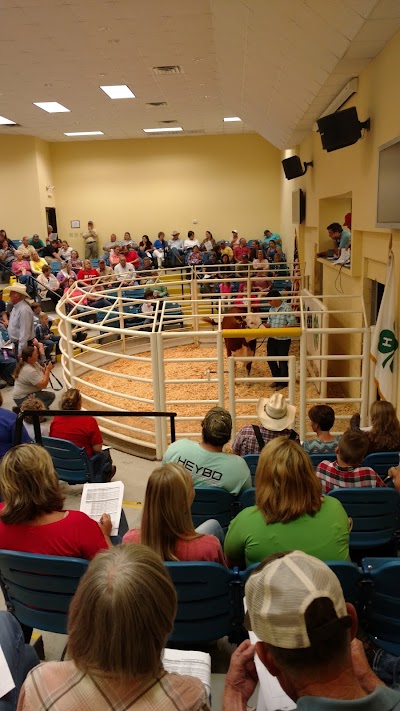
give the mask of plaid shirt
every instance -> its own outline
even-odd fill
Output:
[[[278,307],[271,307],[268,316],[267,322],[270,324],[271,328],[294,327],[295,325],[295,317],[293,313],[281,313],[284,312],[290,312],[291,308],[287,302],[282,301],[281,305]],[[275,337],[279,340],[286,340],[289,336],[285,337]]]
[[[332,462],[325,460],[316,467],[316,473],[322,484],[322,492],[325,494],[335,488],[375,487],[385,487],[384,483],[377,473],[372,468],[363,466],[357,467],[340,467],[336,460]]]
[[[244,427],[238,432],[232,445],[232,449],[234,453],[240,456],[243,456],[251,454],[260,454],[260,449],[252,424]],[[285,429],[281,431],[272,431],[260,425],[259,427],[262,438],[266,444],[273,439],[279,436],[284,436],[289,437],[292,432],[292,429]],[[299,436],[296,434],[295,442],[299,443]]]
[[[47,662],[36,667],[29,673],[21,690],[17,711],[85,711],[92,709],[99,711],[108,711],[113,708],[122,711],[195,711],[210,711],[205,688],[198,678],[162,672],[157,679],[137,680],[128,680],[124,683],[100,672],[88,674],[78,670],[72,661],[65,662]]]

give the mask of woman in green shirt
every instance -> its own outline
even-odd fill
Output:
[[[256,472],[256,505],[242,510],[231,522],[225,540],[224,548],[225,554],[230,563],[244,567],[260,561],[271,554],[284,551],[299,550],[323,560],[349,560],[349,534],[350,526],[348,517],[340,502],[333,498],[322,496],[320,482],[316,476],[308,457],[297,443],[284,437],[276,437],[262,449]]]

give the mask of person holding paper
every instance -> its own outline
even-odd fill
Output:
[[[105,482],[111,480],[116,472],[116,468],[113,464],[109,450],[102,451],[103,445],[103,438],[95,418],[88,415],[80,417],[66,416],[58,416],[54,417],[50,427],[50,437],[67,440],[73,443],[79,447],[83,447],[90,459],[95,453],[102,452],[102,475],[100,481]],[[73,388],[69,388],[63,395],[60,402],[61,409],[67,411],[81,411],[82,401],[80,390]]]
[[[226,565],[220,542],[223,538],[223,531],[217,520],[209,520],[194,529],[190,511],[194,496],[194,487],[191,475],[181,464],[169,463],[154,470],[148,480],[140,529],[133,529],[127,532],[123,538],[123,543],[141,543],[150,547],[166,561],[209,561]]]
[[[67,510],[63,508],[64,500],[51,457],[43,447],[35,444],[24,444],[14,447],[5,454],[0,464],[0,495],[3,501],[0,505],[0,549],[47,555],[76,557],[90,560],[101,550],[113,546],[110,539],[111,525],[111,518],[104,512],[99,524],[80,511]]]
[[[17,711],[80,711],[84,709],[132,711],[210,711],[205,687],[198,678],[165,671],[161,659],[163,650],[172,631],[177,607],[176,592],[168,573],[159,556],[146,546],[131,545],[118,547],[100,554],[91,562],[79,585],[69,609],[68,628],[68,661],[44,663],[30,672],[22,688]]]
[[[332,570],[323,562],[300,551],[272,555],[253,571],[245,585],[245,595],[248,609],[246,626],[256,636],[255,650],[261,663],[259,672],[261,691],[263,691],[262,669],[277,679],[284,692],[297,704],[298,711],[339,711],[400,711],[400,692],[386,687],[370,668],[360,640],[355,639],[357,628],[357,614],[353,605],[345,602],[340,582]],[[255,686],[254,668],[248,666],[253,649],[247,641],[233,654],[225,685],[223,711],[245,711],[248,700]],[[282,708],[282,700],[278,707],[269,705],[266,708]],[[271,700],[263,693],[266,704]]]

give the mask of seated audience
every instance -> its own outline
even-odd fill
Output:
[[[184,263],[184,258],[183,254],[184,248],[183,242],[180,238],[180,234],[178,231],[174,230],[171,234],[172,239],[168,242],[169,249],[169,253],[171,257],[173,267],[185,264]]]
[[[370,410],[371,427],[366,433],[369,442],[368,453],[391,451],[400,451],[400,424],[395,409],[391,403],[387,401],[380,400],[372,403]]]
[[[104,258],[100,258],[98,262],[98,275],[103,278],[103,282],[109,282],[113,281],[114,277],[114,274],[113,270],[111,266],[107,266]]]
[[[61,290],[62,288],[63,292],[68,285],[68,281],[71,277],[75,282],[77,279],[77,275],[72,269],[69,262],[61,262],[61,268],[56,277],[59,283]]]
[[[169,463],[154,470],[150,476],[147,485],[140,528],[130,530],[123,538],[123,543],[142,543],[153,549],[163,560],[198,561],[207,561],[226,564],[219,539],[223,539],[223,532],[218,522],[214,520],[206,521],[195,530],[191,516],[191,507],[195,494],[192,478],[187,470],[180,464]]]
[[[6,693],[2,693],[0,700],[0,711],[16,711],[20,690],[28,672],[41,662],[33,646],[29,644],[25,643],[23,630],[15,616],[10,612],[3,610],[0,613],[0,649],[2,649],[6,663],[10,672],[14,683],[14,687]],[[3,670],[4,678],[5,674]]]
[[[24,347],[21,352],[21,358],[18,363],[14,375],[15,382],[13,392],[13,398],[18,407],[28,395],[33,394],[37,397],[42,400],[46,408],[50,407],[55,398],[54,392],[45,390],[48,385],[53,364],[49,362],[43,368],[38,362],[38,348],[32,345]]]
[[[28,552],[37,554],[78,557],[89,560],[99,551],[112,545],[110,540],[111,520],[107,514],[101,514],[103,523],[99,524],[80,511],[65,510],[60,485],[51,457],[43,447],[35,444],[24,444],[14,447],[5,454],[0,465],[0,494],[3,500],[0,504],[0,549]]]
[[[208,229],[205,234],[205,238],[201,241],[200,248],[202,252],[206,252],[208,253],[213,251],[216,247],[216,242],[212,234]]]
[[[187,261],[188,265],[193,266],[198,266],[203,264],[203,255],[199,247],[195,244],[191,252],[188,256]]]
[[[30,260],[33,252],[36,251],[34,246],[30,243],[29,238],[28,236],[24,236],[20,245],[17,250],[22,254],[23,258],[24,259],[28,261]]]
[[[234,245],[233,250],[234,260],[237,262],[242,262],[243,256],[247,256],[249,259],[251,250],[248,246],[245,238],[240,238],[239,243]],[[231,245],[232,248],[232,242]]]
[[[322,560],[349,560],[349,520],[344,509],[339,501],[331,497],[321,497],[321,485],[316,476],[308,457],[297,443],[282,437],[278,437],[269,442],[262,450],[256,471],[255,506],[245,508],[231,521],[225,540],[224,548],[225,554],[230,563],[246,567],[260,561],[271,554],[294,549],[301,550]]]
[[[33,251],[31,255],[30,264],[30,268],[33,275],[37,276],[42,273],[42,267],[47,265],[46,260],[42,257],[40,257],[37,251]]]
[[[57,305],[63,293],[60,284],[55,275],[51,273],[51,267],[48,265],[42,267],[42,273],[37,278],[38,291],[41,299],[50,298],[55,307]]]
[[[137,247],[137,243],[133,240],[132,241],[131,235],[129,232],[125,232],[124,235],[123,239],[120,243],[121,247],[129,247],[127,248],[133,247]]]
[[[42,256],[42,252],[44,247],[45,247],[45,243],[41,240],[38,234],[34,234],[30,240],[29,239],[29,244],[33,246],[37,253],[41,256]]]
[[[112,233],[109,240],[103,245],[103,252],[104,250],[103,258],[104,258],[108,260],[110,253],[118,244],[119,247],[119,242],[117,241],[117,237],[115,233]]]
[[[0,273],[4,274],[7,279],[8,269],[11,269],[11,266],[15,258],[15,250],[9,244],[6,238],[1,241],[0,239]]]
[[[120,546],[96,556],[81,580],[69,610],[68,631],[68,661],[44,663],[29,673],[21,692],[18,711],[64,711],[81,711],[85,709],[131,711],[210,711],[205,688],[199,679],[165,671],[162,662],[162,652],[173,629],[177,606],[176,592],[168,573],[159,556],[145,545]]]
[[[250,260],[251,262],[256,259],[257,259],[258,255],[258,252],[261,251],[263,252],[263,248],[259,240],[256,239],[252,241],[252,242],[250,250]]]
[[[261,424],[261,427],[257,425],[245,425],[237,434],[232,445],[232,449],[234,453],[242,457],[251,454],[259,454],[266,444],[274,438],[283,436],[299,442],[299,436],[291,427],[294,423],[296,412],[296,407],[286,403],[286,399],[280,394],[276,393],[269,398],[260,398],[257,405],[257,416]]]
[[[337,449],[337,456],[334,462],[324,460],[316,467],[316,474],[321,482],[323,493],[327,493],[331,490],[335,488],[376,487],[384,487],[385,485],[377,473],[370,467],[361,465],[368,451],[368,439],[366,433],[359,431],[349,429],[340,437]]]
[[[42,401],[33,395],[29,395],[22,403],[20,407],[20,411],[23,412],[26,410],[34,410],[41,411],[46,409]],[[29,441],[35,441],[35,434],[33,422],[34,421],[32,416],[24,416],[24,426],[29,436]],[[41,436],[49,436],[50,423],[45,416],[41,415],[39,418]],[[24,443],[23,439],[22,443]]]
[[[10,342],[7,327],[4,322],[5,321],[0,320],[0,379],[6,383],[0,382],[0,389],[4,388],[5,384],[13,386],[14,382],[13,374],[17,364],[16,358],[14,354],[14,348]]]
[[[190,252],[193,248],[195,246],[200,247],[199,241],[195,238],[195,234],[193,230],[189,230],[187,236],[187,238],[185,239],[183,244],[184,252]]]
[[[115,268],[116,265],[119,264],[119,260],[122,253],[121,250],[122,248],[118,245],[117,245],[112,249],[111,250],[109,256],[109,263],[112,268]]]
[[[114,272],[118,280],[123,283],[130,284],[134,283],[136,279],[136,272],[133,264],[127,262],[124,254],[119,255],[119,263],[114,267]]]
[[[232,250],[237,246],[239,245],[239,238],[238,231],[236,230],[232,230],[231,235],[229,242],[230,246],[232,249]]]
[[[77,276],[77,280],[82,280],[91,285],[93,282],[99,275],[96,269],[92,265],[90,259],[85,259],[84,262],[83,268],[78,271]]]
[[[233,249],[229,246],[225,240],[221,240],[220,245],[219,254],[220,252],[221,262],[222,260],[223,255],[228,255],[230,263],[233,259]]]
[[[254,258],[252,262],[252,266],[254,270],[264,270],[264,271],[269,268],[269,261],[264,257],[264,253],[262,249],[259,249],[257,253],[256,258]]]
[[[126,259],[126,262],[131,264],[136,268],[134,269],[139,268],[141,263],[140,259],[139,254],[135,249],[123,247],[122,249]]]
[[[76,273],[82,268],[83,264],[82,260],[79,257],[78,251],[74,250],[72,250],[71,255],[71,257],[69,261],[69,264],[72,270]]]
[[[330,432],[335,422],[335,414],[333,408],[327,405],[315,405],[309,410],[308,414],[313,432],[317,435],[317,438],[305,440],[302,445],[305,452],[309,454],[335,453],[339,442],[339,436],[332,436]]]
[[[281,244],[281,239],[280,235],[276,233],[272,233],[269,229],[265,229],[267,230],[264,230],[263,243],[264,246],[268,246],[272,240],[275,244]]]
[[[61,242],[61,246],[59,250],[59,255],[62,260],[67,262],[71,259],[72,251],[73,251],[71,245],[70,247],[68,243],[65,239]]]
[[[184,438],[170,444],[163,457],[162,463],[174,462],[182,464],[190,473],[196,486],[223,488],[233,495],[237,495],[242,491],[252,486],[249,468],[244,460],[236,455],[225,453],[221,450],[231,439],[232,420],[228,411],[219,407],[214,407],[208,411],[202,423],[202,439],[200,443]]]
[[[159,268],[163,266],[166,256],[168,252],[168,244],[165,238],[165,232],[159,232],[157,240],[154,242],[153,259],[156,260],[157,265]]]
[[[55,355],[60,354],[59,343],[61,338],[60,335],[56,334],[51,331],[51,322],[47,313],[40,313],[39,318],[39,323],[35,329],[35,335],[40,344],[41,342],[45,349],[45,357],[48,361],[54,349],[55,349]]]
[[[3,399],[0,392],[0,460],[8,450],[9,450],[14,446],[15,438],[15,431],[17,415],[13,412],[7,409],[2,407],[3,403]],[[22,435],[21,442],[26,443],[30,442],[31,438],[25,426],[22,426]]]
[[[139,254],[142,259],[146,257],[150,258],[152,261],[152,256],[154,249],[153,243],[151,241],[148,235],[143,235],[141,240],[139,244]]]
[[[21,251],[19,249],[15,251],[15,260],[12,262],[11,267],[12,272],[17,278],[19,282],[26,285],[27,289],[31,290],[32,288],[31,270],[29,261],[25,259]]]
[[[50,437],[67,440],[79,447],[83,447],[90,459],[96,453],[101,452],[102,458],[101,474],[98,481],[110,481],[115,474],[116,468],[112,461],[109,449],[102,451],[103,445],[103,438],[95,418],[89,415],[85,416],[61,416],[54,417],[50,426]],[[71,387],[62,396],[59,409],[67,411],[80,411],[82,407],[82,400],[80,391]]]
[[[276,244],[274,240],[270,240],[266,252],[266,257],[269,262],[273,262],[274,258],[277,253],[276,246]]]
[[[62,262],[61,258],[59,254],[58,239],[52,236],[50,243],[45,246],[42,250],[41,256],[45,259],[48,264],[55,262]],[[72,253],[71,256],[72,259]]]
[[[283,689],[296,704],[299,711],[345,710],[350,711],[400,711],[400,692],[385,687],[369,666],[360,640],[355,639],[358,623],[356,611],[352,604],[346,603],[341,586],[334,572],[324,563],[296,550],[269,558],[252,573],[245,586],[245,594],[248,607],[248,626],[259,639],[254,648],[248,643],[232,661],[225,685],[224,704],[223,709],[245,709],[257,683],[252,657],[256,651],[260,661],[279,682]]]

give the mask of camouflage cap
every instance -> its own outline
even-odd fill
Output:
[[[232,419],[230,413],[222,407],[214,407],[206,413],[203,423],[203,429],[207,439],[219,440],[221,444],[225,444],[230,439],[232,427]]]

